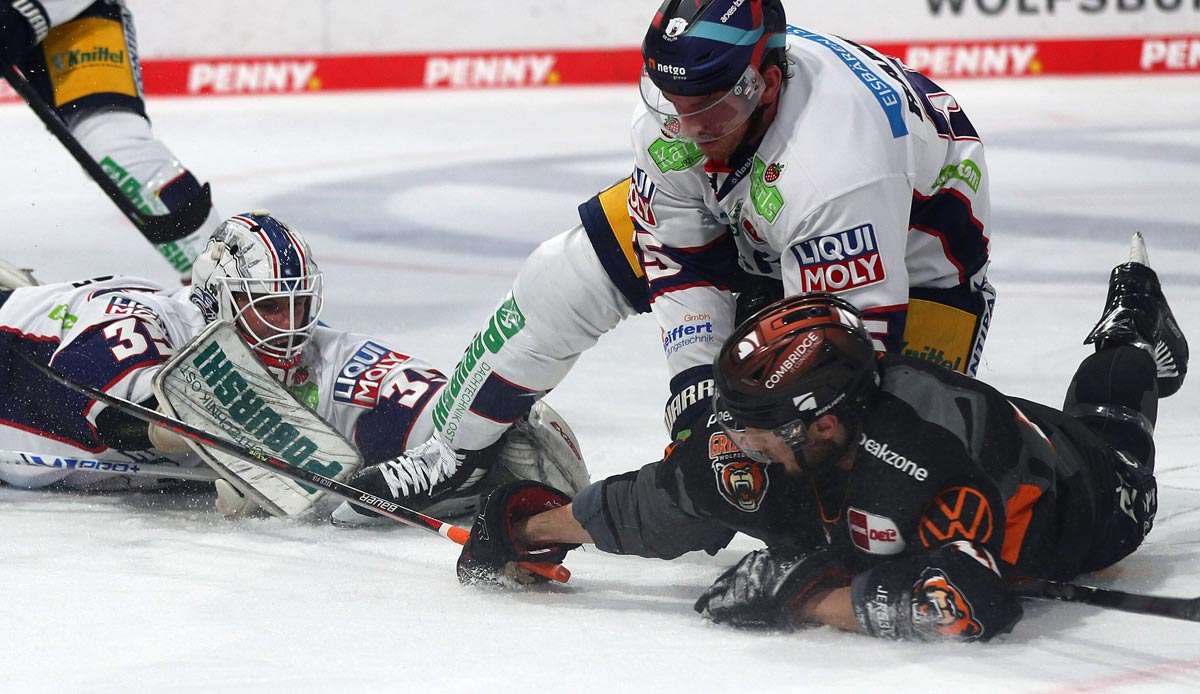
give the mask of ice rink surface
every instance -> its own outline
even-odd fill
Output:
[[[454,545],[411,529],[356,531],[279,519],[224,522],[203,499],[34,493],[0,488],[0,691],[689,691],[1200,691],[1200,625],[1073,605],[1032,603],[1013,633],[990,645],[927,645],[884,642],[825,629],[789,634],[745,633],[704,623],[690,608],[695,596],[755,543],[742,537],[714,558],[697,552],[669,563],[576,551],[567,560],[575,576],[569,585],[516,594],[462,589],[453,575]],[[226,214],[263,206],[308,231],[327,281],[326,320],[337,327],[373,333],[448,370],[506,291],[523,258],[538,242],[576,223],[575,205],[629,171],[627,126],[636,90],[612,88],[151,101],[156,131],[202,180],[212,181],[216,204]],[[1000,295],[980,377],[1007,392],[1057,405],[1085,348],[1080,343],[1102,309],[1109,268],[1124,259],[1129,232],[1142,230],[1176,315],[1196,345],[1200,328],[1200,78],[979,81],[948,84],[987,141],[994,209],[991,278]],[[0,254],[52,281],[123,272],[170,282],[169,270],[25,109],[0,107]],[[667,374],[654,320],[644,316],[622,325],[583,358],[550,400],[574,425],[595,480],[658,458],[666,438],[660,421]],[[1161,511],[1147,543],[1124,563],[1080,581],[1122,590],[1200,596],[1200,385],[1195,374],[1180,393],[1162,404],[1157,435]]]

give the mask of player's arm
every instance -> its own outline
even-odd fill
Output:
[[[83,321],[95,321],[55,354],[51,362],[54,368],[113,395],[151,407],[158,406],[150,385],[158,369],[174,351],[162,324],[143,309],[133,310],[137,305],[129,302],[121,295],[114,294],[91,303],[81,314]],[[93,427],[98,443],[117,450],[144,450],[152,448],[168,453],[187,451],[186,446],[179,437],[98,402],[74,394],[69,397],[68,407],[79,407],[82,415]]]
[[[907,256],[912,191],[906,179],[896,176],[879,180],[846,193],[825,203],[798,221],[782,244],[781,271],[786,295],[814,292],[831,292],[851,302],[863,312],[863,319],[879,351],[899,352],[906,323],[910,280]]]
[[[934,497],[920,517],[916,551],[876,565],[852,576],[845,560],[835,549],[824,549],[798,556],[765,549],[750,553],[718,579],[697,602],[695,609],[714,621],[739,626],[767,626],[789,628],[818,624],[889,639],[983,641],[1011,630],[1022,614],[1018,601],[1008,592],[995,557],[1000,550],[1003,509],[990,485],[949,484]]]
[[[582,543],[592,544],[605,552],[669,559],[694,550],[716,551],[730,542],[734,531],[696,509],[684,486],[682,466],[690,452],[686,442],[670,447],[664,460],[649,464],[640,469],[601,480],[584,488],[573,501],[542,484],[523,482],[498,488],[487,497],[472,527],[471,536],[459,560],[459,577],[465,582],[493,581],[517,561],[538,561],[538,551],[560,552]]]
[[[745,274],[739,268],[737,247],[725,224],[710,216],[702,199],[678,187],[677,180],[658,171],[640,168],[653,165],[640,160],[631,178],[628,207],[635,231],[635,247],[644,270],[651,310],[659,325],[671,379],[664,421],[673,441],[700,413],[707,413],[713,389],[711,366],[723,340],[735,328],[737,282]]]

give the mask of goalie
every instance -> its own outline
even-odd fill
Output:
[[[275,424],[231,429],[231,418],[215,418],[219,432],[249,446],[276,449],[288,431],[300,432],[323,452],[324,473],[356,484],[352,476],[363,463],[383,478],[375,482],[402,488],[411,505],[434,516],[473,512],[479,493],[492,481],[531,476],[571,490],[587,483],[581,460],[565,474],[577,476],[573,485],[562,476],[540,477],[539,422],[551,422],[570,432],[548,407],[533,413],[533,423],[492,447],[459,459],[456,470],[441,471],[429,462],[448,459],[433,431],[429,405],[446,382],[442,372],[375,339],[318,325],[323,295],[322,275],[302,235],[263,210],[228,218],[214,233],[192,269],[192,286],[171,291],[145,279],[113,276],[39,286],[30,274],[0,263],[0,451],[27,451],[64,458],[95,457],[132,461],[165,458],[183,466],[199,466],[201,458],[217,470],[218,510],[236,516],[261,506],[276,515],[295,515],[311,508],[320,494],[234,462],[47,380],[14,352],[19,351],[72,377],[121,398],[165,410],[197,425],[195,416],[215,409],[234,382],[242,396],[231,407],[257,402],[254,422],[262,422],[270,408]],[[23,488],[124,489],[146,486],[141,478],[59,468],[0,465],[0,481]],[[206,398],[190,368],[216,385],[215,398]],[[430,496],[430,470],[451,478]],[[511,473],[486,474],[498,458],[511,462]],[[212,359],[212,344],[224,348],[225,361]]]

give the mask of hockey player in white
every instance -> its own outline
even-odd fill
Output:
[[[142,82],[133,17],[123,0],[8,0],[0,3],[0,69],[15,64],[45,102],[60,115],[72,135],[111,178],[139,211],[155,221],[159,231],[146,233],[148,239],[185,280],[192,262],[222,219],[212,206],[210,193],[152,132],[142,96]]]
[[[390,460],[387,483],[412,498],[430,490],[430,481],[460,472],[464,480],[490,450],[461,461],[430,438],[434,430],[429,406],[447,379],[427,363],[399,352],[380,340],[319,325],[324,280],[302,235],[262,210],[232,217],[220,226],[192,268],[192,287],[170,290],[136,277],[106,277],[34,287],[29,275],[0,263],[0,450],[38,453],[49,459],[103,457],[136,461],[164,455],[185,466],[199,463],[177,436],[49,382],[15,353],[19,350],[76,379],[127,400],[156,405],[150,382],[166,360],[215,319],[232,321],[257,358],[303,403],[355,446],[366,464]],[[76,470],[0,465],[0,480],[14,486],[124,489],[146,480]],[[456,513],[474,510],[475,492],[463,495],[445,494],[418,504],[431,513]],[[252,510],[233,487],[218,480],[218,508],[232,516]],[[437,466],[445,460],[453,461],[448,471]]]
[[[468,348],[433,411],[437,430],[459,451],[487,447],[538,398],[558,384],[580,354],[624,318],[649,309],[659,321],[671,379],[664,423],[676,439],[710,410],[713,358],[739,316],[777,296],[821,290],[839,294],[862,310],[877,349],[914,354],[973,375],[981,354],[995,294],[986,280],[988,261],[989,182],[982,142],[953,97],[901,63],[850,41],[787,25],[781,0],[666,0],[656,14],[643,42],[644,74],[632,126],[635,167],[630,180],[600,193],[580,208],[582,225],[543,243],[523,265],[510,296]]]

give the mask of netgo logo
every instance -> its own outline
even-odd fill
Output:
[[[392,351],[372,341],[367,341],[342,367],[335,381],[334,390],[334,400],[361,407],[372,408],[378,403],[382,381],[393,368],[410,360],[409,356]]]
[[[799,293],[816,292],[843,292],[883,282],[886,278],[886,272],[877,247],[875,231],[870,223],[852,229],[803,241],[791,248],[800,265],[800,276]]]

